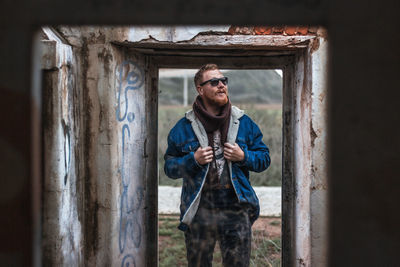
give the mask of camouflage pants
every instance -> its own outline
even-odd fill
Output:
[[[185,237],[188,263],[188,267],[205,267],[212,266],[213,253],[217,240],[221,249],[221,253],[224,266],[235,267],[244,267],[249,266],[251,247],[251,225],[248,214],[246,209],[240,207],[236,205],[234,207],[226,209],[209,209],[200,207],[192,223],[189,228],[185,233]]]

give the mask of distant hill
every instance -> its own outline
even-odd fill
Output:
[[[237,104],[246,104],[250,103],[257,104],[282,104],[282,77],[273,70],[232,70],[224,73],[229,79],[229,93],[232,103]],[[159,103],[165,105],[182,105],[183,101],[183,77],[164,77],[159,79]],[[197,94],[192,77],[189,77],[188,96],[189,106],[193,101]]]

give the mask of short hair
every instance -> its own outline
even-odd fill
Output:
[[[210,70],[217,70],[220,68],[215,64],[205,64],[198,70],[194,77],[194,81],[196,88],[201,82],[203,77],[203,73]]]

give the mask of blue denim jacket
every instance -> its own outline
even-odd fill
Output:
[[[186,113],[184,118],[178,121],[176,125],[172,128],[168,136],[168,147],[164,156],[165,161],[164,170],[167,176],[173,179],[183,178],[183,183],[181,195],[180,216],[181,223],[178,228],[185,231],[192,221],[197,211],[200,202],[201,192],[208,172],[209,164],[203,165],[199,165],[194,158],[194,153],[199,146],[204,147],[208,146],[208,141],[206,132],[202,124],[195,116],[192,110]],[[231,118],[226,141],[232,144],[236,142],[244,152],[245,156],[244,160],[240,162],[232,162],[228,161],[229,173],[236,195],[240,204],[249,208],[250,219],[252,223],[259,217],[259,201],[249,181],[249,171],[261,172],[268,168],[270,164],[269,148],[262,141],[263,136],[259,128],[243,111],[236,107],[232,106]]]

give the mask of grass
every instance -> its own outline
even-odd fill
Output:
[[[187,266],[186,255],[186,250],[183,232],[177,229],[179,222],[178,216],[165,216],[159,215],[159,267]],[[281,241],[280,234],[271,236],[267,230],[269,228],[263,226],[256,228],[253,225],[251,262],[250,266],[255,267],[263,266],[272,267],[276,267],[280,266],[281,258]],[[221,254],[217,244],[214,254],[213,266],[218,267],[222,266]],[[275,218],[271,219],[260,218],[259,220],[272,220],[269,225],[275,224],[273,227],[280,229],[280,219]]]
[[[280,105],[240,105],[239,107],[245,110],[247,115],[249,115],[256,123],[260,128],[264,136],[263,141],[270,148],[271,165],[267,170],[261,173],[256,173],[252,172],[250,175],[250,180],[253,186],[281,186],[282,154],[282,111]],[[158,119],[159,123],[158,127],[159,131],[158,141],[159,147],[158,155],[159,173],[159,185],[182,186],[182,179],[173,180],[168,178],[163,171],[164,161],[163,157],[167,147],[167,137],[169,132],[179,119],[183,117],[186,111],[190,109],[190,107],[175,106],[164,106],[160,105],[159,108]]]
[[[183,232],[177,229],[179,222],[179,218],[176,216],[172,217],[160,216],[159,219],[159,267],[178,266],[187,266],[186,255],[186,251]]]
[[[270,221],[270,225],[271,225],[275,226],[280,225],[280,221],[276,220],[275,220],[271,222]]]

